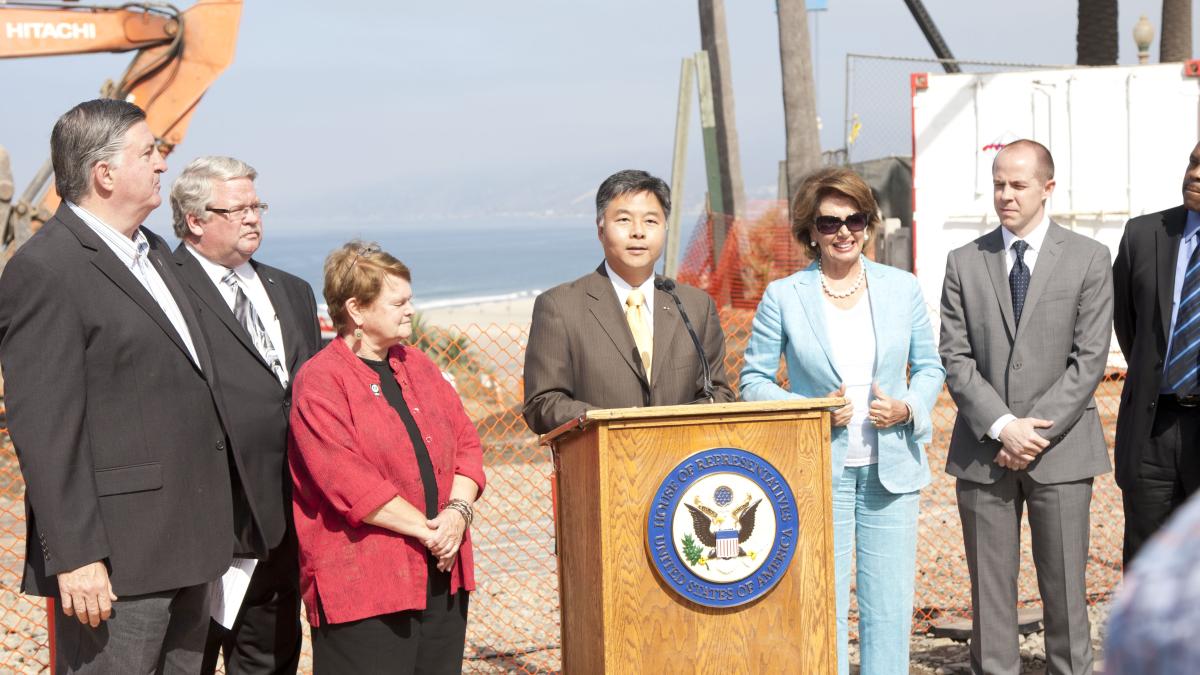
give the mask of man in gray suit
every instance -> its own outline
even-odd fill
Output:
[[[993,164],[994,204],[1002,226],[949,254],[941,304],[941,356],[947,371],[947,385],[958,407],[946,470],[957,478],[957,495],[972,586],[973,625],[971,645],[972,668],[975,673],[1018,673],[1020,665],[1016,616],[1020,524],[1023,507],[1028,506],[1035,565],[1044,608],[1048,673],[1091,673],[1093,660],[1085,591],[1085,570],[1089,541],[1089,512],[1093,477],[1111,470],[1093,394],[1105,370],[1110,341],[1113,298],[1108,250],[1092,239],[1068,231],[1050,220],[1045,206],[1054,189],[1053,160],[1043,145],[1023,139],[1000,150]]]
[[[653,271],[663,249],[671,194],[665,182],[643,171],[625,170],[608,177],[596,192],[598,237],[604,249],[605,260],[594,272],[543,293],[536,299],[526,355],[524,418],[535,433],[545,433],[591,409],[684,404],[708,398],[705,367],[684,323],[692,321],[709,367],[712,399],[719,403],[735,400],[726,376],[724,336],[714,302],[706,293],[688,286],[677,287],[678,304]]]

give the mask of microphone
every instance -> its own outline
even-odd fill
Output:
[[[690,321],[682,302],[675,289],[676,285],[673,279],[660,277],[655,279],[654,285],[656,289],[664,291],[670,295],[677,307],[685,327],[693,343],[699,357],[702,368],[704,396],[710,403],[714,402],[713,389],[709,362],[699,339]]]

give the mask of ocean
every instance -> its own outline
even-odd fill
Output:
[[[266,220],[262,245],[254,258],[303,278],[312,286],[318,300],[322,304],[322,265],[329,252],[353,238],[375,241],[412,270],[415,303],[420,309],[532,295],[591,271],[604,259],[593,220],[583,216],[575,218],[536,218],[496,217],[334,228],[327,230],[288,230],[287,225]]]

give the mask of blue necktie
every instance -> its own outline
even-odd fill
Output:
[[[1009,274],[1009,281],[1015,322],[1019,325],[1029,285],[1031,273],[1023,259],[1023,255],[1029,247],[1028,242],[1018,239],[1013,242],[1012,247],[1016,255],[1016,259]]]
[[[1197,373],[1200,369],[1200,246],[1197,246],[1190,256],[1183,281],[1171,344],[1171,353],[1166,370],[1166,381],[1168,388],[1180,395],[1191,395],[1200,391],[1200,378]]]

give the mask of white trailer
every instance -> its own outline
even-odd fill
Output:
[[[980,74],[913,73],[912,79],[913,171],[913,266],[931,311],[937,315],[947,253],[1000,225],[993,209],[991,165],[997,149],[1017,138],[1031,138],[1048,146],[1055,160],[1057,184],[1048,208],[1057,223],[1107,244],[1114,256],[1127,219],[1181,204],[1181,185],[1189,154],[1200,135],[1200,61],[1169,64],[1125,67],[1073,68]]]

